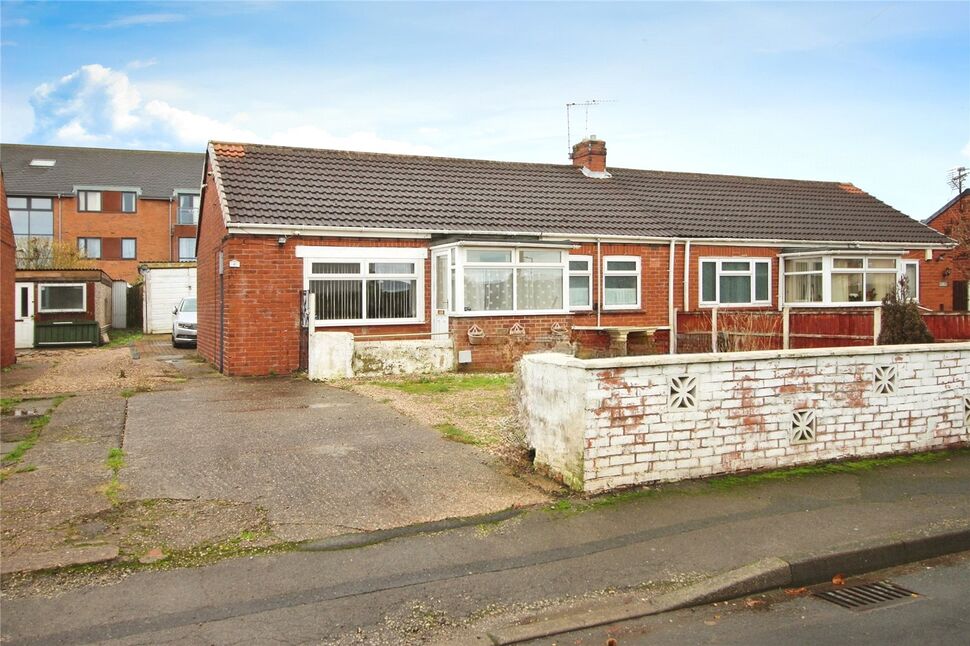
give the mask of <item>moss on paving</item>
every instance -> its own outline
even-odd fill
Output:
[[[113,348],[133,345],[133,343],[139,340],[143,337],[143,332],[138,328],[127,328],[125,329],[113,329],[108,332],[109,342],[101,346],[104,348]]]
[[[484,441],[450,423],[441,423],[434,426],[446,439],[464,444],[475,445],[482,445],[487,443]]]
[[[939,462],[960,455],[970,455],[970,447],[946,450],[844,461],[794,467],[785,469],[719,476],[698,480],[662,484],[647,488],[629,489],[588,498],[574,497],[562,498],[546,508],[548,512],[565,516],[616,506],[628,502],[665,495],[701,495],[707,493],[733,490],[741,487],[814,476],[837,474],[860,474],[887,467]]]
[[[35,417],[30,420],[29,424],[31,428],[31,432],[22,440],[8,453],[3,456],[2,461],[3,467],[8,468],[18,463],[26,452],[34,446],[38,440],[42,431],[50,421],[53,411],[64,401],[70,396],[68,395],[55,397],[52,401],[51,407],[45,414]],[[7,475],[9,476],[13,471],[8,470]]]
[[[23,401],[22,398],[16,397],[10,398],[0,398],[0,414],[6,415],[12,412],[16,407],[19,404]]]

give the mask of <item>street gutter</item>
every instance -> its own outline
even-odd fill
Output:
[[[497,646],[515,644],[690,607],[728,600],[783,587],[798,587],[829,581],[835,574],[856,575],[954,553],[970,550],[970,526],[962,529],[932,534],[920,534],[902,539],[887,539],[855,543],[838,549],[781,557],[769,557],[748,565],[722,573],[711,578],[653,598],[641,598],[642,593],[630,593],[605,600],[586,601],[569,608],[533,616],[514,624],[487,633],[486,638]]]

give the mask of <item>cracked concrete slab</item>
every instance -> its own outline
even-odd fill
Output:
[[[356,531],[376,530],[452,517],[473,515],[542,502],[547,496],[516,479],[500,473],[493,457],[480,450],[445,440],[440,434],[371,399],[335,388],[295,378],[190,381],[178,389],[141,394],[130,399],[125,444],[127,460],[121,475],[127,498],[215,499],[248,502],[265,509],[274,535],[283,540],[298,541]]]

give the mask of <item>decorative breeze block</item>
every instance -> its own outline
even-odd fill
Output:
[[[791,443],[795,444],[813,442],[816,438],[816,414],[814,410],[796,410],[792,412],[790,439]]]
[[[876,394],[892,394],[896,392],[897,386],[897,366],[876,366],[874,369],[874,380],[873,389]]]
[[[964,408],[964,416],[965,428],[970,429],[970,396],[964,396],[963,400]]]
[[[685,375],[678,377],[671,377],[669,381],[669,392],[668,405],[671,410],[688,410],[696,408],[697,402],[697,386],[695,377]]]

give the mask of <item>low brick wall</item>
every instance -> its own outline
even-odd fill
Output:
[[[536,460],[577,490],[597,492],[646,483],[686,479],[750,470],[769,469],[844,458],[910,452],[967,444],[970,438],[970,343],[636,357],[584,360],[553,353],[526,355],[520,363],[520,413],[530,446],[535,449]]]

